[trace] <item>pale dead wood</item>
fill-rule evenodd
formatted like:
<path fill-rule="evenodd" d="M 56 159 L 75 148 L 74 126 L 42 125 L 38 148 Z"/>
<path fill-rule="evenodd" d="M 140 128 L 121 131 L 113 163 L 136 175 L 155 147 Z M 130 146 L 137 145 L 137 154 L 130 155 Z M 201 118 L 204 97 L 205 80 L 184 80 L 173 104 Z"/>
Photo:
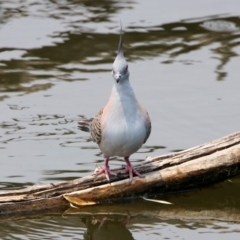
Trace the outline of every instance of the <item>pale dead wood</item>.
<path fill-rule="evenodd" d="M 235 172 L 239 173 L 240 159 L 240 146 L 238 145 L 212 154 L 208 156 L 204 156 L 197 159 L 185 162 L 179 165 L 173 166 L 146 174 L 144 178 L 135 178 L 130 185 L 128 179 L 127 179 L 109 184 L 105 184 L 100 186 L 77 191 L 63 195 L 67 200 L 78 205 L 84 205 L 100 203 L 110 199 L 119 198 L 123 196 L 130 196 L 134 193 L 143 193 L 152 188 L 158 188 L 158 191 L 163 192 L 167 192 L 168 188 L 171 191 L 177 191 L 192 188 L 201 185 L 206 185 L 214 181 L 218 181 L 231 176 Z"/>
<path fill-rule="evenodd" d="M 114 201 L 121 198 L 140 194 L 147 191 L 156 191 L 159 193 L 164 193 L 188 189 L 206 185 L 223 180 L 240 173 L 240 131 L 217 140 L 180 152 L 148 159 L 135 168 L 146 177 L 142 179 L 136 176 L 130 185 L 128 175 L 119 175 L 111 179 L 111 184 L 108 183 L 104 176 L 100 176 L 96 177 L 90 176 L 66 182 L 61 182 L 56 184 L 38 185 L 21 190 L 12 191 L 0 193 L 0 214 L 10 214 L 14 212 L 28 212 L 31 208 L 36 210 L 49 209 L 52 207 L 65 207 L 69 204 L 63 197 L 77 204 L 85 205 L 91 203 L 99 203 L 107 201 Z"/>

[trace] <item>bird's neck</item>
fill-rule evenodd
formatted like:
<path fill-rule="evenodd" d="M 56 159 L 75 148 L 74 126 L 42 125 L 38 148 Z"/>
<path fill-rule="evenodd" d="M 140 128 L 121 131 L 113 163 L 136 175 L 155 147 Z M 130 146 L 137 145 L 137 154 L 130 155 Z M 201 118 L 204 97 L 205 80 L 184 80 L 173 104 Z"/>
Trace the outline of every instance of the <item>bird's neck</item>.
<path fill-rule="evenodd" d="M 111 94 L 113 98 L 116 98 L 116 100 L 125 101 L 136 101 L 136 99 L 134 91 L 128 79 L 124 79 L 123 81 L 118 83 L 116 82 L 115 81 L 112 90 L 112 94 Z"/>
<path fill-rule="evenodd" d="M 129 82 L 126 78 L 124 81 L 125 82 L 118 83 L 114 83 L 109 101 L 110 106 L 115 110 L 112 111 L 122 111 L 126 114 L 127 112 L 130 115 L 137 111 L 138 104 L 134 91 Z"/>

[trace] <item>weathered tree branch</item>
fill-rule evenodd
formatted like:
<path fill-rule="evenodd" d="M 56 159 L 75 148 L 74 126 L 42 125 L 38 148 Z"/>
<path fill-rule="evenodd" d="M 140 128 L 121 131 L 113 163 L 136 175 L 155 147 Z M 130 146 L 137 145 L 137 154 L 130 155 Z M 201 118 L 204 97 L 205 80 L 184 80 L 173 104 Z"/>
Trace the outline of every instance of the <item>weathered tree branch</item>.
<path fill-rule="evenodd" d="M 61 182 L 56 184 L 38 185 L 21 190 L 5 192 L 0 193 L 0 215 L 22 213 L 26 213 L 34 211 L 41 211 L 49 209 L 65 208 L 69 206 L 69 201 L 74 204 L 83 205 L 117 201 L 122 198 L 136 196 L 140 194 L 153 191 L 161 194 L 171 192 L 175 192 L 207 185 L 218 182 L 235 175 L 239 174 L 240 170 L 240 131 L 217 140 L 187 150 L 172 154 L 152 158 L 151 157 L 135 168 L 141 173 L 145 175 L 145 178 L 141 178 L 135 177 L 131 183 L 130 183 L 127 175 L 118 174 L 116 177 L 112 177 L 110 185 L 103 176 L 94 177 L 90 176 L 66 182 Z"/>

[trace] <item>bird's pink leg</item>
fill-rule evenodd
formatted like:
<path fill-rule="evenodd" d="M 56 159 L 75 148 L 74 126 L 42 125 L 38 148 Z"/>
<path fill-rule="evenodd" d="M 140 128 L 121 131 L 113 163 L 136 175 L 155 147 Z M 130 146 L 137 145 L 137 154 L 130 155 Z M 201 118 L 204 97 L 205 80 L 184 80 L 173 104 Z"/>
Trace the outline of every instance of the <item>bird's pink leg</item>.
<path fill-rule="evenodd" d="M 105 158 L 104 164 L 104 168 L 96 172 L 95 175 L 97 176 L 104 173 L 106 177 L 107 180 L 110 181 L 110 179 L 109 175 L 113 175 L 115 176 L 118 174 L 111 171 L 108 163 L 109 159 L 110 158 Z"/>
<path fill-rule="evenodd" d="M 142 175 L 134 168 L 129 160 L 129 156 L 124 158 L 127 165 L 126 168 L 125 172 L 129 172 L 130 181 L 132 181 L 133 177 L 133 173 L 141 178 L 145 177 Z"/>

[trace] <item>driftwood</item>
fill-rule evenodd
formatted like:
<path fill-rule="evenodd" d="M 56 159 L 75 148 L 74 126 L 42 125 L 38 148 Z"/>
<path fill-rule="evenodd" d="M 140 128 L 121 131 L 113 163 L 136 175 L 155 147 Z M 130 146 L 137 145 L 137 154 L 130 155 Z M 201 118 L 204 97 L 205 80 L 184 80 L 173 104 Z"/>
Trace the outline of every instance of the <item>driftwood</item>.
<path fill-rule="evenodd" d="M 111 178 L 111 183 L 108 183 L 104 176 L 100 176 L 96 177 L 90 176 L 66 182 L 61 182 L 56 184 L 36 185 L 22 190 L 18 190 L 0 193 L 0 216 L 41 213 L 45 211 L 64 210 L 68 208 L 70 204 L 85 205 L 121 201 L 124 199 L 135 197 L 141 194 L 150 193 L 164 194 L 171 192 L 177 192 L 215 183 L 236 175 L 240 173 L 240 131 L 217 140 L 190 149 L 175 153 L 153 158 L 148 158 L 141 164 L 135 168 L 146 177 L 142 178 L 134 177 L 133 181 L 130 183 L 127 175 L 120 174 Z"/>

